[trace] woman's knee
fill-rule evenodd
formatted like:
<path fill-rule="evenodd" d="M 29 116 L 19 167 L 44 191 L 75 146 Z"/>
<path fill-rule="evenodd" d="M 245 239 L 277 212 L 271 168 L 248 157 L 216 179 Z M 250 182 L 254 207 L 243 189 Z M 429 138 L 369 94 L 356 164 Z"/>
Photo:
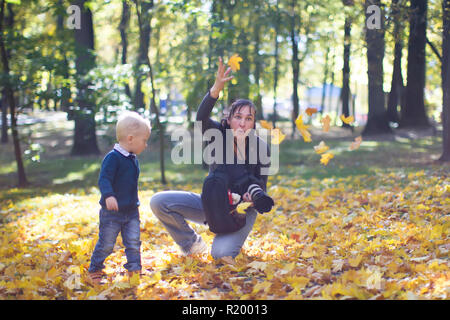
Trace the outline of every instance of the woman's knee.
<path fill-rule="evenodd" d="M 211 255 L 215 261 L 223 257 L 232 256 L 230 257 L 234 258 L 240 253 L 241 247 L 242 246 L 236 246 L 232 244 L 218 244 L 213 242 L 213 244 L 211 250 Z"/>
<path fill-rule="evenodd" d="M 166 202 L 166 196 L 165 192 L 158 192 L 151 197 L 150 204 L 151 209 L 154 214 L 158 216 L 158 215 L 162 213 L 164 206 L 165 208 Z"/>

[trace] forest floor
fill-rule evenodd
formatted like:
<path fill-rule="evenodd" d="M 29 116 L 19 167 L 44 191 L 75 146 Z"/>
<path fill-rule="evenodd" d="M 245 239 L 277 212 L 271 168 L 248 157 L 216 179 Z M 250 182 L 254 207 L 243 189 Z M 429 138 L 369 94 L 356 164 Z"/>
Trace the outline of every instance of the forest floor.
<path fill-rule="evenodd" d="M 100 126 L 97 131 L 101 155 L 85 157 L 70 156 L 73 125 L 60 114 L 59 118 L 45 122 L 37 122 L 20 128 L 24 150 L 29 149 L 25 163 L 30 186 L 16 189 L 16 172 L 12 142 L 1 146 L 0 163 L 0 299 L 335 299 L 449 299 L 450 293 L 449 251 L 450 203 L 450 166 L 436 161 L 443 149 L 440 134 L 433 136 L 425 132 L 396 131 L 395 135 L 376 140 L 364 139 L 357 151 L 349 151 L 348 146 L 362 129 L 356 128 L 354 133 L 335 126 L 328 135 L 313 127 L 313 143 L 306 143 L 298 138 L 284 140 L 280 146 L 280 171 L 269 178 L 268 191 L 277 204 L 271 213 L 259 215 L 251 232 L 234 265 L 215 262 L 210 255 L 184 257 L 150 209 L 149 202 L 154 192 L 171 189 L 200 192 L 203 180 L 207 173 L 200 165 L 174 165 L 170 159 L 170 136 L 167 141 L 166 162 L 167 186 L 160 183 L 157 133 L 152 136 L 149 149 L 139 156 L 141 172 L 139 185 L 143 275 L 129 279 L 122 265 L 126 262 L 123 245 L 119 236 L 114 252 L 106 261 L 107 282 L 96 287 L 87 282 L 87 271 L 91 254 L 97 240 L 99 199 L 97 180 L 102 157 L 114 143 L 113 132 L 109 126 Z M 320 157 L 312 148 L 323 140 L 335 155 L 326 166 L 320 163 Z M 210 246 L 214 236 L 205 226 L 193 224 L 194 228 Z"/>

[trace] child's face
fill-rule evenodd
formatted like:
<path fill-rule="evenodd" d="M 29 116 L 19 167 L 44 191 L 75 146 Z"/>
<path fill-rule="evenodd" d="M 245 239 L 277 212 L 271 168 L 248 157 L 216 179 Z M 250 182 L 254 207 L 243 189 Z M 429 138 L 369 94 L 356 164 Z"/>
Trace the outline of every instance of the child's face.
<path fill-rule="evenodd" d="M 128 136 L 128 143 L 129 149 L 128 151 L 138 155 L 144 151 L 147 146 L 147 142 L 149 138 L 151 133 L 150 129 L 146 128 L 144 128 L 140 130 L 135 134 L 131 135 Z"/>

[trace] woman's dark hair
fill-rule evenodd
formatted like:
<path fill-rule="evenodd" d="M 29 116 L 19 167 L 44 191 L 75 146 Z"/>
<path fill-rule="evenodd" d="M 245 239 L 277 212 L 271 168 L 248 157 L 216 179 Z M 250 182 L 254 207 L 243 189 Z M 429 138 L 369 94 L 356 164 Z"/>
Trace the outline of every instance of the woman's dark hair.
<path fill-rule="evenodd" d="M 222 120 L 222 124 L 226 127 L 229 127 L 226 120 L 232 119 L 230 118 L 237 112 L 238 112 L 244 107 L 248 106 L 253 113 L 255 118 L 254 121 L 254 129 L 256 126 L 256 108 L 252 101 L 245 99 L 238 99 L 234 101 L 224 113 L 224 116 Z"/>

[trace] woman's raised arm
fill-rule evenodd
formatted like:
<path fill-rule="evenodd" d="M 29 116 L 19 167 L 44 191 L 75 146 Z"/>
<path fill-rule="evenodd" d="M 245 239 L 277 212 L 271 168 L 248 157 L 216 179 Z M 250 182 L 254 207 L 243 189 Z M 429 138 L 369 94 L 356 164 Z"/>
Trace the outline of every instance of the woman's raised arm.
<path fill-rule="evenodd" d="M 228 76 L 232 68 L 225 69 L 227 68 L 223 65 L 222 58 L 219 58 L 219 65 L 214 85 L 211 88 L 202 101 L 197 111 L 196 120 L 198 121 L 202 121 L 202 131 L 215 127 L 219 127 L 221 124 L 209 118 L 214 105 L 218 98 L 221 90 L 223 90 L 225 84 L 233 78 L 233 76 Z"/>

